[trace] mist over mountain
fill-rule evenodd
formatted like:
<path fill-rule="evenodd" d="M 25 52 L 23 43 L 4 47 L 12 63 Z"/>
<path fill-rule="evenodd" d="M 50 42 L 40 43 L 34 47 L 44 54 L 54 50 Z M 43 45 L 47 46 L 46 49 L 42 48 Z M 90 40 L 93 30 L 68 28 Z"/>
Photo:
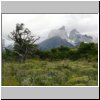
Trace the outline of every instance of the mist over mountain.
<path fill-rule="evenodd" d="M 66 26 L 62 26 L 61 28 L 53 30 L 50 31 L 48 35 L 48 38 L 57 37 L 59 37 L 63 39 L 68 39 L 68 35 L 66 30 L 65 27 Z"/>
<path fill-rule="evenodd" d="M 39 44 L 39 48 L 44 49 L 49 49 L 56 48 L 61 46 L 74 47 L 79 46 L 81 42 L 83 42 L 88 43 L 93 42 L 93 37 L 91 36 L 86 35 L 82 35 L 77 29 L 73 29 L 69 32 L 71 33 L 67 33 L 67 31 L 65 27 L 66 26 L 63 26 L 57 29 L 51 30 L 48 35 L 48 38 Z"/>

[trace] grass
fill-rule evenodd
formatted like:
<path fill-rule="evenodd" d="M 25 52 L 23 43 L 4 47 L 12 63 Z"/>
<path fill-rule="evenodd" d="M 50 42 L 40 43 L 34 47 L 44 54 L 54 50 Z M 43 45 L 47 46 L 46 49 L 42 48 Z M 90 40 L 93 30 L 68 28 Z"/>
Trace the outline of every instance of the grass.
<path fill-rule="evenodd" d="M 2 68 L 2 85 L 5 86 L 97 86 L 98 84 L 98 63 L 94 61 L 94 62 L 89 61 L 81 59 L 76 61 L 66 60 L 56 61 L 52 61 L 44 60 L 46 61 L 40 60 L 30 59 L 23 63 L 21 64 L 13 61 L 8 62 L 4 62 Z"/>

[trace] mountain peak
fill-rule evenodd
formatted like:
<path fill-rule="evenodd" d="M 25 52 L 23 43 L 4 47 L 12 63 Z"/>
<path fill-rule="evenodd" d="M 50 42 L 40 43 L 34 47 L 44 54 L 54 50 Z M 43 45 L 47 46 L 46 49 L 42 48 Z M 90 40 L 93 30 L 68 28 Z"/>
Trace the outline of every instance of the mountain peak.
<path fill-rule="evenodd" d="M 58 29 L 53 30 L 49 32 L 48 37 L 49 38 L 56 37 L 57 36 L 63 39 L 67 39 L 68 37 L 66 29 L 65 31 L 65 26 L 63 26 Z"/>
<path fill-rule="evenodd" d="M 54 43 L 58 43 L 54 46 L 56 47 L 56 45 L 59 45 L 57 44 L 62 45 L 64 43 L 68 45 L 70 43 L 70 44 L 74 45 L 72 46 L 77 46 L 78 45 L 82 42 L 87 42 L 88 43 L 93 41 L 91 40 L 93 40 L 91 36 L 85 35 L 83 35 L 76 29 L 75 28 L 71 30 L 69 34 L 67 34 L 67 32 L 65 28 L 65 26 L 63 26 L 59 28 L 51 31 L 50 32 L 48 35 L 48 39 L 50 39 L 51 39 L 51 40 L 48 41 L 52 42 L 50 41 L 52 40 L 54 42 L 50 43 L 50 45 L 52 44 L 53 46 Z M 68 43 L 65 43 L 64 41 L 70 42 Z M 47 42 L 46 40 L 45 42 Z"/>
<path fill-rule="evenodd" d="M 60 30 L 65 30 L 65 26 L 63 26 L 58 29 Z"/>
<path fill-rule="evenodd" d="M 78 33 L 80 32 L 76 30 L 78 29 L 74 29 L 69 33 Z"/>
<path fill-rule="evenodd" d="M 87 42 L 87 43 L 92 42 L 93 38 L 92 37 L 85 34 L 85 35 L 80 34 L 76 29 L 73 29 L 70 33 L 69 38 L 74 41 L 74 43 Z"/>
<path fill-rule="evenodd" d="M 61 38 L 57 36 L 56 36 L 54 37 L 53 37 L 44 41 L 39 44 L 39 48 L 43 50 L 48 50 L 53 48 L 57 48 L 61 46 L 71 47 L 70 48 L 75 46 L 73 45 L 64 39 Z"/>

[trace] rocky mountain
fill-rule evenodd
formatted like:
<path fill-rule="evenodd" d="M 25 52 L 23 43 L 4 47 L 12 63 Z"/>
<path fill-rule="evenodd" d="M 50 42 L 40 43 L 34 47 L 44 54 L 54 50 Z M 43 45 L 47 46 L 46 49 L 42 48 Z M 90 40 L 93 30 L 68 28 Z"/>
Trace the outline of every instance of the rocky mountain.
<path fill-rule="evenodd" d="M 68 39 L 68 35 L 67 32 L 65 28 L 65 26 L 62 26 L 61 28 L 50 31 L 48 35 L 48 38 L 59 37 L 63 39 L 67 39 L 66 40 Z"/>
<path fill-rule="evenodd" d="M 73 45 L 77 44 L 78 43 L 83 42 L 88 43 L 93 41 L 93 38 L 91 36 L 79 34 L 81 33 L 79 32 L 75 29 L 74 29 L 70 32 L 69 37 L 69 38 L 72 42 L 73 40 Z"/>
<path fill-rule="evenodd" d="M 75 29 L 74 29 L 70 32 L 69 36 L 69 40 L 70 39 L 75 41 L 80 40 L 82 35 Z"/>
<path fill-rule="evenodd" d="M 39 44 L 39 48 L 43 50 L 46 50 L 59 47 L 61 46 L 74 47 L 71 43 L 67 42 L 66 40 L 61 38 L 57 36 L 50 38 L 46 40 Z"/>
<path fill-rule="evenodd" d="M 62 45 L 63 46 L 72 47 L 79 46 L 81 42 L 83 42 L 88 43 L 93 41 L 93 38 L 92 37 L 87 35 L 83 35 L 76 29 L 71 30 L 69 34 L 69 36 L 65 28 L 65 26 L 60 27 L 62 28 L 51 30 L 48 35 L 48 38 L 39 44 L 39 48 L 44 49 L 42 50 L 46 49 L 45 50 L 59 47 Z"/>

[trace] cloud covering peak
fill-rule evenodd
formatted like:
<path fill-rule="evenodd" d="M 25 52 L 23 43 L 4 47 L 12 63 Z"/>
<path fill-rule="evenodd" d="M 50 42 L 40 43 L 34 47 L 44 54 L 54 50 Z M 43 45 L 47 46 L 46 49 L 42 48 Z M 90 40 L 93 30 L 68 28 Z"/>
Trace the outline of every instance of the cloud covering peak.
<path fill-rule="evenodd" d="M 68 29 L 66 29 L 68 33 L 73 29 L 75 28 L 78 29 L 81 34 L 85 34 L 90 35 L 97 37 L 98 35 L 98 31 L 99 15 L 97 14 L 3 14 L 2 17 L 2 34 L 3 38 L 5 38 L 7 42 L 7 37 L 10 32 L 11 32 L 15 29 L 16 23 L 24 23 L 25 25 L 25 27 L 29 28 L 32 33 L 36 36 L 40 36 L 41 38 L 40 42 L 41 41 L 44 40 L 48 35 L 49 32 L 54 29 L 57 29 L 64 25 Z"/>

